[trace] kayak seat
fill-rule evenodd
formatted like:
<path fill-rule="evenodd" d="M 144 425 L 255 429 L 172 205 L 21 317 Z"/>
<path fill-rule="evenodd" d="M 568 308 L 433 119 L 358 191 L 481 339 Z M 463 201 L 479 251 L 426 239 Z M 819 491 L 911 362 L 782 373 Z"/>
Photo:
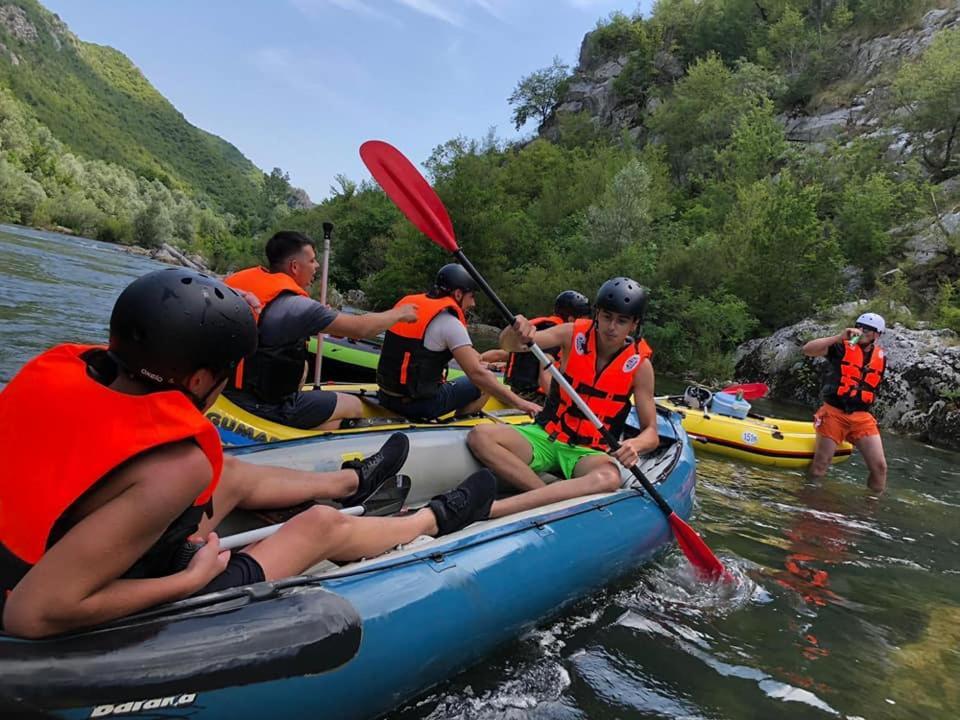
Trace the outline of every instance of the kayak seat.
<path fill-rule="evenodd" d="M 707 410 L 710 406 L 713 395 L 706 387 L 692 385 L 687 387 L 684 391 L 681 403 L 687 407 L 697 410 Z"/>

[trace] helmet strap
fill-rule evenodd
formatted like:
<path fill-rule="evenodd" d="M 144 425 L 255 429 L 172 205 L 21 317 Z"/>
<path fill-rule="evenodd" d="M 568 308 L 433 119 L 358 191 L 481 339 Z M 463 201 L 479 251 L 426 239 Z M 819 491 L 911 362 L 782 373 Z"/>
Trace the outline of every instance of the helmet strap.
<path fill-rule="evenodd" d="M 186 395 L 199 411 L 203 412 L 206 405 L 210 397 L 222 384 L 224 380 L 230 377 L 231 371 L 227 370 L 216 375 L 210 389 L 201 396 L 198 395 L 184 386 L 178 383 L 174 387 Z"/>

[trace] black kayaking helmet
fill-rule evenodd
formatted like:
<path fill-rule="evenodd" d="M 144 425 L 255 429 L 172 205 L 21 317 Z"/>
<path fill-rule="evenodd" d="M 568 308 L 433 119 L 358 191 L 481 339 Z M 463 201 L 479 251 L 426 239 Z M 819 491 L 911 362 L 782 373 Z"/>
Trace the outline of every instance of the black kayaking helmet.
<path fill-rule="evenodd" d="M 180 384 L 183 380 L 198 369 L 208 369 L 220 381 L 229 375 L 241 360 L 256 351 L 258 334 L 256 321 L 246 300 L 233 289 L 208 275 L 184 268 L 172 268 L 152 272 L 137 279 L 124 290 L 115 303 L 110 320 L 110 353 L 127 374 L 135 379 L 164 388 L 182 390 L 200 408 L 207 398 L 199 398 Z"/>
<path fill-rule="evenodd" d="M 475 292 L 477 289 L 477 284 L 465 268 L 459 264 L 455 263 L 450 263 L 445 265 L 438 271 L 435 282 L 436 289 L 443 294 L 452 294 L 454 290 L 458 289 L 467 292 Z"/>
<path fill-rule="evenodd" d="M 566 290 L 558 295 L 555 300 L 554 307 L 554 314 L 565 319 L 569 316 L 576 318 L 586 317 L 590 315 L 591 309 L 589 299 L 581 293 L 573 290 Z"/>
<path fill-rule="evenodd" d="M 648 297 L 648 290 L 632 279 L 625 277 L 616 277 L 605 282 L 598 291 L 595 303 L 596 310 L 604 309 L 611 312 L 634 317 L 642 323 L 644 318 Z"/>

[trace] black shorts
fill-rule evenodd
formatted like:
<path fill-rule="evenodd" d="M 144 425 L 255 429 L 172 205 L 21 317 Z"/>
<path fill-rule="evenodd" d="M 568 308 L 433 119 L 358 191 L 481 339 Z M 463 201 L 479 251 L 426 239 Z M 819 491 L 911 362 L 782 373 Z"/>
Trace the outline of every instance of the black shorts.
<path fill-rule="evenodd" d="M 378 398 L 382 406 L 404 416 L 415 420 L 428 421 L 436 419 L 453 411 L 459 410 L 480 398 L 481 392 L 471 381 L 468 377 L 460 377 L 453 381 L 441 384 L 433 397 L 417 400 L 409 401 L 379 392 Z"/>
<path fill-rule="evenodd" d="M 323 390 L 313 390 L 311 391 L 299 391 L 287 397 L 280 403 L 263 403 L 251 394 L 244 391 L 233 391 L 226 393 L 230 400 L 251 414 L 285 425 L 302 429 L 312 429 L 326 422 L 335 412 L 337 401 L 337 393 Z"/>
<path fill-rule="evenodd" d="M 230 588 L 253 584 L 265 581 L 265 574 L 259 563 L 251 556 L 242 552 L 233 552 L 227 566 L 224 571 L 210 581 L 205 587 L 198 591 L 195 595 L 200 595 Z"/>

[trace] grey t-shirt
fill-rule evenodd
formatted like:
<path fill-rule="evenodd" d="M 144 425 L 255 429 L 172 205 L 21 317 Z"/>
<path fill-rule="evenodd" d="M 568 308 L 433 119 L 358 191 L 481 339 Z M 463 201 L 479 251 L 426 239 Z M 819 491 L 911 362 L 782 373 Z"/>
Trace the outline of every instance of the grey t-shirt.
<path fill-rule="evenodd" d="M 452 351 L 460 347 L 472 344 L 468 331 L 456 316 L 444 310 L 428 324 L 424 337 L 424 345 L 427 350 L 438 352 L 445 350 Z"/>
<path fill-rule="evenodd" d="M 310 298 L 292 294 L 284 294 L 271 301 L 261 320 L 259 330 L 261 343 L 266 346 L 276 346 L 294 342 L 314 335 L 324 330 L 338 315 L 337 311 Z"/>

